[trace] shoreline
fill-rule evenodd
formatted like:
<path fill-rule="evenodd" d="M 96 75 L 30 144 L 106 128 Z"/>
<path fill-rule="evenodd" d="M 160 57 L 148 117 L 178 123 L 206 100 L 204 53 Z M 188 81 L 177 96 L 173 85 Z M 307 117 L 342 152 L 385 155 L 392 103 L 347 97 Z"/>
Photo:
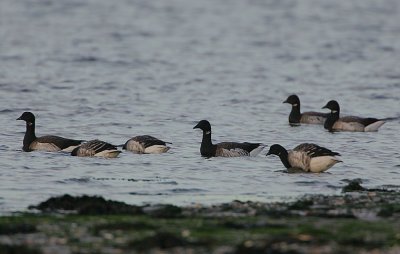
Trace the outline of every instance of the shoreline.
<path fill-rule="evenodd" d="M 322 195 L 308 195 L 291 202 L 250 202 L 234 201 L 224 204 L 207 206 L 198 204 L 191 206 L 158 205 L 136 206 L 105 199 L 101 197 L 85 196 L 75 197 L 68 195 L 51 198 L 31 208 L 40 211 L 0 216 L 0 253 L 189 253 L 400 253 L 400 192 L 381 189 L 366 189 L 354 180 L 343 188 L 343 194 L 330 196 Z"/>

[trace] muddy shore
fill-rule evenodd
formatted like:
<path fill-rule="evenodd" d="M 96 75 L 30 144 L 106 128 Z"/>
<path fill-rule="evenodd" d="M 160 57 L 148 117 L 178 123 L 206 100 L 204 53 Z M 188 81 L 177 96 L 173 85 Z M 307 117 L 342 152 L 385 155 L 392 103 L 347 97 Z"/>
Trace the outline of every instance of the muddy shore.
<path fill-rule="evenodd" d="M 106 200 L 101 197 L 86 196 L 74 197 L 67 195 L 52 198 L 29 208 L 32 212 L 0 217 L 0 253 L 171 253 L 400 253 L 400 192 L 380 189 L 365 189 L 356 182 L 352 182 L 343 189 L 343 194 L 335 196 L 311 195 L 303 197 L 293 202 L 278 202 L 270 203 L 234 201 L 230 203 L 211 206 L 196 205 L 185 207 L 169 205 L 135 206 L 115 201 Z"/>

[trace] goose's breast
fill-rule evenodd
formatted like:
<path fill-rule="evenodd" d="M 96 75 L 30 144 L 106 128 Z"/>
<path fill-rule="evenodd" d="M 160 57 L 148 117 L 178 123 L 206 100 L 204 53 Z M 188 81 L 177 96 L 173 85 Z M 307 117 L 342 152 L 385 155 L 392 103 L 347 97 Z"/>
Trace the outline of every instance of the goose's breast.
<path fill-rule="evenodd" d="M 288 156 L 288 160 L 290 164 L 293 168 L 300 168 L 304 170 L 305 171 L 309 171 L 310 158 L 308 157 L 306 153 L 298 151 L 290 151 Z"/>
<path fill-rule="evenodd" d="M 361 123 L 355 122 L 343 122 L 339 120 L 338 122 L 337 120 L 333 126 L 334 131 L 335 130 L 344 131 L 348 131 L 363 132 L 365 128 Z"/>
<path fill-rule="evenodd" d="M 52 143 L 43 143 L 35 141 L 31 143 L 30 148 L 31 150 L 44 151 L 52 152 L 56 152 L 62 150 L 59 147 Z"/>
<path fill-rule="evenodd" d="M 131 151 L 135 153 L 144 153 L 145 151 L 145 147 L 139 142 L 135 140 L 131 139 L 126 144 L 126 150 Z"/>

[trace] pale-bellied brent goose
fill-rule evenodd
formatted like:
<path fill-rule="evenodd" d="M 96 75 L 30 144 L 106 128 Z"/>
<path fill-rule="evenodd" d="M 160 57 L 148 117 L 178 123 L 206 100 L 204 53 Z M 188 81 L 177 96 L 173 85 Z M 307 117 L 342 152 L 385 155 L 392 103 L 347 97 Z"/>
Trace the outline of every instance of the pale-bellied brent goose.
<path fill-rule="evenodd" d="M 123 145 L 123 149 L 134 152 L 134 153 L 143 154 L 158 154 L 167 152 L 167 151 L 171 148 L 167 146 L 167 142 L 165 142 L 152 136 L 148 135 L 142 135 L 140 136 L 136 136 L 130 139 Z"/>
<path fill-rule="evenodd" d="M 291 95 L 282 103 L 288 103 L 292 105 L 292 109 L 289 116 L 289 123 L 292 124 L 298 124 L 302 123 L 309 124 L 324 124 L 324 123 L 327 118 L 329 114 L 325 113 L 315 112 L 305 112 L 301 113 L 300 110 L 300 101 L 298 96 L 296 95 Z"/>
<path fill-rule="evenodd" d="M 23 142 L 23 151 L 28 152 L 36 150 L 43 151 L 47 151 L 51 152 L 62 151 L 71 152 L 72 150 L 83 142 L 83 140 L 79 140 L 67 139 L 62 137 L 49 135 L 40 137 L 36 137 L 35 132 L 35 117 L 33 113 L 29 112 L 25 112 L 16 120 L 24 120 L 26 123 L 26 130 Z"/>
<path fill-rule="evenodd" d="M 227 157 L 250 156 L 255 156 L 259 154 L 263 149 L 265 145 L 261 143 L 250 143 L 244 142 L 246 143 L 226 142 L 220 143 L 213 145 L 211 139 L 211 127 L 210 123 L 206 120 L 201 120 L 193 129 L 200 128 L 203 132 L 203 136 L 201 145 L 200 150 L 202 156 L 207 157 Z"/>
<path fill-rule="evenodd" d="M 336 158 L 335 156 L 340 156 L 340 154 L 332 151 L 326 148 L 310 143 L 304 143 L 299 145 L 292 150 L 288 151 L 285 148 L 278 144 L 275 144 L 271 146 L 266 156 L 273 154 L 279 156 L 282 162 L 287 169 L 294 168 L 302 169 L 303 171 L 308 172 L 318 173 L 323 172 L 327 170 L 337 163 L 342 161 Z"/>
<path fill-rule="evenodd" d="M 96 157 L 114 158 L 118 156 L 121 152 L 121 151 L 117 149 L 117 147 L 113 145 L 103 141 L 97 139 L 95 140 L 88 141 L 79 146 L 74 149 L 71 153 L 72 156 L 87 157 L 95 156 Z"/>
<path fill-rule="evenodd" d="M 365 118 L 354 116 L 350 116 L 340 117 L 340 107 L 337 101 L 331 100 L 323 107 L 331 110 L 330 114 L 324 124 L 324 128 L 331 132 L 336 131 L 342 131 L 365 132 L 369 132 L 376 131 L 385 123 L 385 119 L 369 118 Z"/>

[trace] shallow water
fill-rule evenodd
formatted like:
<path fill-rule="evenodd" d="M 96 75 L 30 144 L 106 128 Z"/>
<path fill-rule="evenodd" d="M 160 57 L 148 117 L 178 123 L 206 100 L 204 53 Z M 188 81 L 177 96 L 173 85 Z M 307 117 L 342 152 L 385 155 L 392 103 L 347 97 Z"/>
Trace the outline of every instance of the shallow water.
<path fill-rule="evenodd" d="M 314 1 L 270 0 L 226 1 L 222 0 L 190 1 L 185 0 L 121 1 L 93 0 L 89 1 L 3 0 L 0 4 L 0 55 L 1 127 L 0 162 L 0 213 L 22 210 L 51 196 L 67 193 L 97 195 L 134 204 L 166 202 L 180 205 L 198 202 L 207 204 L 226 202 L 234 199 L 270 201 L 292 198 L 307 193 L 337 194 L 346 179 L 361 178 L 366 186 L 388 186 L 397 189 L 400 184 L 399 121 L 388 122 L 376 133 L 328 133 L 320 126 L 290 127 L 287 123 L 290 106 L 281 102 L 292 92 L 300 96 L 303 111 L 319 110 L 329 99 L 338 99 L 344 114 L 378 117 L 399 117 L 400 71 L 400 10 L 398 0 L 374 1 Z M 341 153 L 344 161 L 323 174 L 285 174 L 279 158 L 260 155 L 254 158 L 202 158 L 199 153 L 201 133 L 191 128 L 201 119 L 209 119 L 213 126 L 214 142 L 229 141 L 263 142 L 268 145 L 279 143 L 290 149 L 302 142 L 314 142 Z M 59 153 L 21 152 L 25 123 L 14 120 L 24 111 L 33 111 L 37 118 L 37 135 L 51 134 L 86 140 L 97 138 L 116 144 L 123 143 L 132 136 L 148 134 L 174 143 L 169 153 L 159 155 L 137 155 L 123 152 L 118 159 L 78 158 Z"/>

